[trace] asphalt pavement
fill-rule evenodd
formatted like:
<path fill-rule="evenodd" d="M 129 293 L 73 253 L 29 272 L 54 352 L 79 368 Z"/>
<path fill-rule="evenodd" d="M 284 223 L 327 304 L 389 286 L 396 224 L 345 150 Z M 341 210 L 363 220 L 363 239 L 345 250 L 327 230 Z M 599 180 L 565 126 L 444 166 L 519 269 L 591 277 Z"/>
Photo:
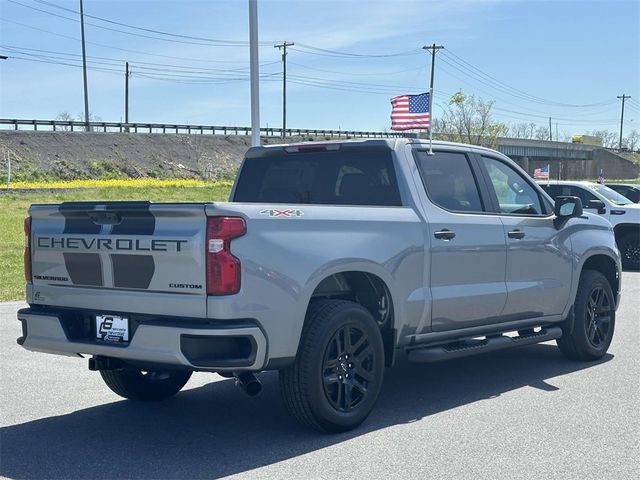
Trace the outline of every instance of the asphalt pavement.
<path fill-rule="evenodd" d="M 618 311 L 615 338 L 607 356 L 601 362 L 581 363 L 563 359 L 553 342 L 431 365 L 414 365 L 403 362 L 388 370 L 379 402 L 366 423 L 354 431 L 334 436 L 307 431 L 287 416 L 279 396 L 276 373 L 261 374 L 264 390 L 257 398 L 246 397 L 230 380 L 212 374 L 196 373 L 181 393 L 162 403 L 139 403 L 120 399 L 103 384 L 99 374 L 86 370 L 86 360 L 27 352 L 14 342 L 21 332 L 14 312 L 24 304 L 17 302 L 0 304 L 0 476 L 13 479 L 219 478 L 227 475 L 240 478 L 415 479 L 623 479 L 640 478 L 640 273 L 624 273 L 622 301 Z"/>

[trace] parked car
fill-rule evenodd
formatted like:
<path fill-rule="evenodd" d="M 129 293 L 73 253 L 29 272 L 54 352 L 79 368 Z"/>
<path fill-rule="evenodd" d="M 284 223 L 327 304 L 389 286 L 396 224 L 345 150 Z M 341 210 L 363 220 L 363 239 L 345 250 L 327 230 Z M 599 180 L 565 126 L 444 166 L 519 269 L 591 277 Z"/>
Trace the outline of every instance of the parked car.
<path fill-rule="evenodd" d="M 597 213 L 610 221 L 613 226 L 617 244 L 621 253 L 623 268 L 633 270 L 640 270 L 640 206 L 607 186 L 593 182 L 583 181 L 552 181 L 539 184 L 553 198 L 569 195 L 579 197 L 582 201 L 584 209 Z"/>
<path fill-rule="evenodd" d="M 640 203 L 640 184 L 613 184 L 607 183 L 606 186 L 614 190 L 620 194 L 624 196 L 630 200 L 635 203 Z"/>
<path fill-rule="evenodd" d="M 89 369 L 99 371 L 108 387 L 123 398 L 158 401 L 178 393 L 195 370 L 233 376 L 249 395 L 261 391 L 257 372 L 279 369 L 280 388 L 286 409 L 304 425 L 329 432 L 353 429 L 369 415 L 380 392 L 385 370 L 402 353 L 412 362 L 433 362 L 555 339 L 565 357 L 588 362 L 605 356 L 613 336 L 621 283 L 620 258 L 610 223 L 597 215 L 584 214 L 579 197 L 558 198 L 555 204 L 512 160 L 491 149 L 435 141 L 432 155 L 423 140 L 391 139 L 265 146 L 252 148 L 246 154 L 228 203 L 97 202 L 31 206 L 25 225 L 26 240 L 25 265 L 28 307 L 17 312 L 23 331 L 18 343 L 28 350 L 74 356 L 89 355 Z"/>

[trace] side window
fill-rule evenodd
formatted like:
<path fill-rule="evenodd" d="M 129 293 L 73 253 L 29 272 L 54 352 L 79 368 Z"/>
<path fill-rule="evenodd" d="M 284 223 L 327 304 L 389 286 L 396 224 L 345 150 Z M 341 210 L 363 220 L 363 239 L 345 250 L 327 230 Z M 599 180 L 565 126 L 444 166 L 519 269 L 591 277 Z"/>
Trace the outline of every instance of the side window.
<path fill-rule="evenodd" d="M 489 157 L 480 157 L 488 172 L 491 184 L 497 197 L 500 210 L 503 213 L 530 215 L 539 215 L 544 213 L 538 192 L 529 184 L 521 174 L 505 163 L 499 160 Z"/>
<path fill-rule="evenodd" d="M 426 191 L 431 201 L 437 205 L 448 210 L 464 212 L 479 212 L 484 211 L 478 188 L 466 155 L 462 153 L 442 152 L 436 152 L 433 156 L 421 151 L 416 151 L 416 157 Z"/>
<path fill-rule="evenodd" d="M 594 200 L 599 200 L 595 195 L 584 188 L 574 186 L 570 186 L 569 189 L 570 192 L 569 195 L 578 197 L 582 200 L 583 208 L 589 208 L 589 201 Z"/>

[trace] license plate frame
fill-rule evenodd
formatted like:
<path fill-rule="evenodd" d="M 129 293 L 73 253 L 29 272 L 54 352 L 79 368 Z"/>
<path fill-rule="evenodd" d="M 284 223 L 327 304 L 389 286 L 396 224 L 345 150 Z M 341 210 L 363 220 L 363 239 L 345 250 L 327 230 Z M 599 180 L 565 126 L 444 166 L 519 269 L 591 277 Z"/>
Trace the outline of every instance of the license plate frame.
<path fill-rule="evenodd" d="M 130 325 L 128 317 L 124 317 L 119 315 L 114 315 L 104 314 L 95 316 L 96 334 L 96 339 L 103 342 L 123 345 L 129 343 L 130 339 Z"/>

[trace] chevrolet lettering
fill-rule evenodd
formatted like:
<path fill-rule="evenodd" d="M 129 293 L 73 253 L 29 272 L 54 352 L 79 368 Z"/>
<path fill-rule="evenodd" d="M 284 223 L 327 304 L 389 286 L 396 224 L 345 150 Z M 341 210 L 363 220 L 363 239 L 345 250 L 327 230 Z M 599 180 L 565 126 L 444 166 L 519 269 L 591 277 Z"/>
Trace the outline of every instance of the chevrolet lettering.
<path fill-rule="evenodd" d="M 59 237 L 50 236 L 52 237 L 37 237 L 36 244 L 38 248 L 61 249 L 73 250 L 74 249 L 92 250 L 149 251 L 170 251 L 181 252 L 188 241 L 171 239 L 161 240 L 156 239 L 106 238 Z"/>

